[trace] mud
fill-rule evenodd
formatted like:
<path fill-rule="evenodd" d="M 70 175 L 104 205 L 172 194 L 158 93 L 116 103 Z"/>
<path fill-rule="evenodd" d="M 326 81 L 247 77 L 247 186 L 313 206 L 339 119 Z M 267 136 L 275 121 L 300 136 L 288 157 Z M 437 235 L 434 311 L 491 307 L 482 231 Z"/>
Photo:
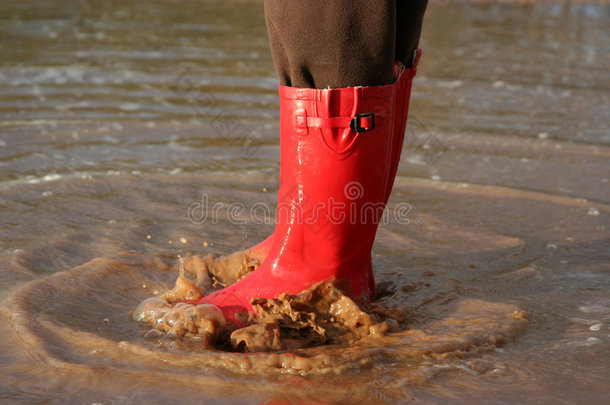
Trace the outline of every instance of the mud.
<path fill-rule="evenodd" d="M 140 303 L 131 316 L 136 321 L 145 323 L 154 328 L 146 336 L 156 336 L 157 332 L 176 337 L 203 340 L 207 347 L 219 349 L 229 348 L 234 351 L 253 352 L 304 348 L 326 344 L 336 344 L 349 345 L 366 336 L 381 335 L 392 329 L 398 330 L 398 321 L 392 318 L 382 319 L 383 309 L 377 309 L 376 313 L 368 314 L 331 283 L 322 282 L 296 295 L 283 294 L 273 299 L 256 298 L 252 300 L 254 311 L 249 318 L 247 327 L 238 328 L 228 325 L 218 308 L 210 304 L 195 305 L 184 302 L 197 299 L 213 291 L 201 289 L 185 275 L 184 259 L 179 258 L 179 273 L 173 288 L 157 297 L 149 298 Z M 188 257 L 189 271 L 194 274 L 197 280 L 205 280 L 204 284 L 227 285 L 217 280 L 235 279 L 235 273 L 242 275 L 244 269 L 256 269 L 252 265 L 253 261 L 243 251 L 228 257 L 216 258 L 210 255 L 202 259 L 198 256 Z M 226 265 L 231 262 L 235 263 L 239 270 Z M 241 255 L 242 260 L 234 260 Z"/>

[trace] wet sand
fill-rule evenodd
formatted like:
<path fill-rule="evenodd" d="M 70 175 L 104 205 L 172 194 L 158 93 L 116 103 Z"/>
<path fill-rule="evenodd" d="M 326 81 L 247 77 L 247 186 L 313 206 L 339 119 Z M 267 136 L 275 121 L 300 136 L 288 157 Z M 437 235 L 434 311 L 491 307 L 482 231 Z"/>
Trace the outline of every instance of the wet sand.
<path fill-rule="evenodd" d="M 183 403 L 376 402 L 604 403 L 609 388 L 610 304 L 609 253 L 610 62 L 608 58 L 610 10 L 607 5 L 559 3 L 529 4 L 431 4 L 423 38 L 424 57 L 415 85 L 407 141 L 385 223 L 380 226 L 373 258 L 379 293 L 373 307 L 363 308 L 377 323 L 393 318 L 387 328 L 296 348 L 290 338 L 256 353 L 243 353 L 244 345 L 222 346 L 195 336 L 179 337 L 150 332 L 151 326 L 131 319 L 138 304 L 171 288 L 178 274 L 178 256 L 232 253 L 261 241 L 273 230 L 272 215 L 257 220 L 247 214 L 257 201 L 273 208 L 277 190 L 277 85 L 267 47 L 262 12 L 258 3 L 196 2 L 182 1 L 175 4 L 134 2 L 76 3 L 60 12 L 41 2 L 30 8 L 18 4 L 2 5 L 0 81 L 0 308 L 0 403 L 102 403 L 165 402 L 180 397 Z M 212 288 L 211 281 L 200 277 L 198 286 Z"/>

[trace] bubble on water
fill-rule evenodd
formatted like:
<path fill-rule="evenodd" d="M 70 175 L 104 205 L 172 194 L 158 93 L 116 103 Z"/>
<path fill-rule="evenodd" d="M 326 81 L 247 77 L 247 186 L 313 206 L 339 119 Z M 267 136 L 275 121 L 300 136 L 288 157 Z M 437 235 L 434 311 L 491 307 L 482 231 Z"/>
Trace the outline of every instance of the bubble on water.
<path fill-rule="evenodd" d="M 49 182 L 58 180 L 62 178 L 62 176 L 58 174 L 49 174 L 44 176 L 40 179 L 40 180 L 44 182 Z"/>
<path fill-rule="evenodd" d="M 592 344 L 596 344 L 601 342 L 602 341 L 598 338 L 594 337 L 590 337 L 586 339 L 587 343 Z"/>
<path fill-rule="evenodd" d="M 156 329 L 152 329 L 145 333 L 144 338 L 148 339 L 152 339 L 159 338 L 163 336 L 163 333 L 160 331 Z"/>
<path fill-rule="evenodd" d="M 608 310 L 608 307 L 602 305 L 598 305 L 594 304 L 592 305 L 585 305 L 579 306 L 579 310 L 585 313 L 595 313 L 604 312 Z"/>
<path fill-rule="evenodd" d="M 102 138 L 105 142 L 110 143 L 111 143 L 115 144 L 121 142 L 117 138 L 107 135 Z"/>
<path fill-rule="evenodd" d="M 601 330 L 602 326 L 602 325 L 600 322 L 599 324 L 595 324 L 590 327 L 589 326 L 589 330 L 593 331 L 597 331 Z"/>
<path fill-rule="evenodd" d="M 170 305 L 164 300 L 158 297 L 151 297 L 141 302 L 138 306 L 133 313 L 132 318 L 136 321 L 141 322 L 145 322 L 153 324 L 159 320 L 166 312 L 170 310 Z"/>
<path fill-rule="evenodd" d="M 593 207 L 590 207 L 588 210 L 588 215 L 592 216 L 596 216 L 600 215 L 600 213 L 598 209 Z"/>
<path fill-rule="evenodd" d="M 547 139 L 549 135 L 549 134 L 545 132 L 542 132 L 538 134 L 538 138 L 541 139 Z"/>
<path fill-rule="evenodd" d="M 200 304 L 195 307 L 200 315 L 205 317 L 210 320 L 212 320 L 223 326 L 226 325 L 226 320 L 220 309 L 216 306 L 211 304 Z"/>
<path fill-rule="evenodd" d="M 439 82 L 439 87 L 444 88 L 456 88 L 462 86 L 463 82 L 460 80 L 455 80 L 453 81 L 443 82 Z"/>
<path fill-rule="evenodd" d="M 155 328 L 147 332 L 143 337 L 152 339 L 164 336 L 176 336 L 199 337 L 208 342 L 213 341 L 219 333 L 221 333 L 227 323 L 219 307 L 209 304 L 194 305 L 183 302 L 179 302 L 172 306 L 163 299 L 155 297 L 142 301 L 133 313 L 132 318 L 137 321 L 147 323 Z"/>
<path fill-rule="evenodd" d="M 142 107 L 138 104 L 134 103 L 124 103 L 119 106 L 119 107 L 121 110 L 128 111 L 135 111 L 140 109 Z"/>

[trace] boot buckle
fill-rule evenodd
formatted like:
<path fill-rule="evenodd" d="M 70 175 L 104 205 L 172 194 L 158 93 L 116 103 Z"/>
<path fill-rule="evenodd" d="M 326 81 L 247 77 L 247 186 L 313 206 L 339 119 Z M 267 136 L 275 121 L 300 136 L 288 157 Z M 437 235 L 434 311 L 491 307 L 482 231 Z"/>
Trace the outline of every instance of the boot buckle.
<path fill-rule="evenodd" d="M 353 131 L 358 133 L 362 132 L 366 132 L 375 129 L 375 113 L 363 113 L 354 117 L 350 122 L 350 127 Z"/>

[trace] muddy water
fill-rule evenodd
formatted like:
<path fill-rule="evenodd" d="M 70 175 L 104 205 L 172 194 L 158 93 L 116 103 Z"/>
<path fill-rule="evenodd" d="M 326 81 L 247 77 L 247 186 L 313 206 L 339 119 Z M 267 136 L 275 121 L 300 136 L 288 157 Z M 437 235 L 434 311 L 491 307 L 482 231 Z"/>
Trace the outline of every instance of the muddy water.
<path fill-rule="evenodd" d="M 179 1 L 173 2 L 61 2 L 3 2 L 0 6 L 0 301 L 0 400 L 7 403 L 103 403 L 164 402 L 179 396 L 184 403 L 353 402 L 400 402 L 603 403 L 610 388 L 609 204 L 610 154 L 610 9 L 608 5 L 555 3 L 532 5 L 496 4 L 431 4 L 422 43 L 425 53 L 415 87 L 406 146 L 385 223 L 380 228 L 374 251 L 375 272 L 379 286 L 378 306 L 400 318 L 400 330 L 352 343 L 252 354 L 207 349 L 198 342 L 146 335 L 149 328 L 130 319 L 137 303 L 173 285 L 178 254 L 227 254 L 260 241 L 271 232 L 278 160 L 276 81 L 267 47 L 261 5 L 256 2 Z M 250 214 L 257 201 L 271 208 Z"/>

